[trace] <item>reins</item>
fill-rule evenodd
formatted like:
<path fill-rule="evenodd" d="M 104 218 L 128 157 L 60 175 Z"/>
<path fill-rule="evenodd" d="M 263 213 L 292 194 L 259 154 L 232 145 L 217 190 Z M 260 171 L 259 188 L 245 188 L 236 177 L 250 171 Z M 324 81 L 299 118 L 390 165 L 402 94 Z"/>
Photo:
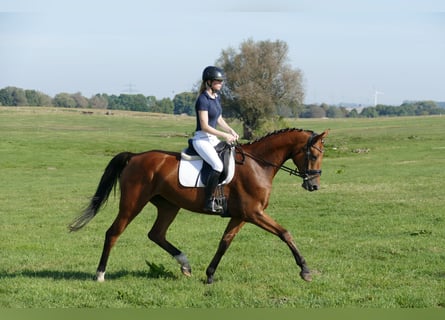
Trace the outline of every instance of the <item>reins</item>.
<path fill-rule="evenodd" d="M 277 168 L 286 172 L 292 175 L 300 177 L 304 180 L 308 180 L 314 178 L 315 175 L 321 175 L 322 170 L 309 170 L 308 167 L 309 163 L 309 159 L 311 155 L 310 148 L 313 147 L 317 149 L 318 151 L 323 152 L 323 151 L 316 147 L 312 146 L 312 141 L 315 135 L 316 134 L 312 134 L 309 138 L 307 143 L 304 148 L 306 152 L 306 168 L 304 172 L 300 172 L 297 168 L 293 169 L 284 165 L 277 165 L 256 156 L 243 150 L 240 145 L 236 144 L 235 149 L 242 157 L 241 161 L 235 161 L 239 164 L 243 164 L 245 160 L 245 155 L 256 161 L 264 164 L 270 166 Z"/>
<path fill-rule="evenodd" d="M 284 171 L 290 174 L 291 175 L 293 175 L 304 178 L 305 174 L 301 174 L 297 169 L 297 168 L 293 169 L 284 165 L 277 165 L 268 161 L 265 160 L 245 151 L 238 145 L 235 145 L 235 150 L 242 156 L 242 160 L 240 161 L 236 160 L 236 163 L 240 164 L 244 164 L 245 156 L 247 156 L 252 159 L 258 162 L 260 162 L 266 165 L 274 167 Z"/>

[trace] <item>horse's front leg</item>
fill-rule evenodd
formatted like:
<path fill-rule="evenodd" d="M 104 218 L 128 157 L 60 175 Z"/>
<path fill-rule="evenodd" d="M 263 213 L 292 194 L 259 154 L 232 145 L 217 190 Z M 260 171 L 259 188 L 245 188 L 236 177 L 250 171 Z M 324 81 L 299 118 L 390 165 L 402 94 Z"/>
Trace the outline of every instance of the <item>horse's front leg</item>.
<path fill-rule="evenodd" d="M 206 283 L 209 284 L 213 283 L 213 277 L 218 265 L 220 262 L 222 257 L 228 248 L 233 239 L 245 223 L 243 220 L 236 218 L 232 218 L 229 222 L 223 235 L 222 239 L 220 240 L 218 248 L 215 254 L 206 271 L 207 279 Z"/>
<path fill-rule="evenodd" d="M 269 216 L 263 212 L 257 214 L 252 217 L 253 221 L 249 221 L 267 231 L 278 236 L 282 240 L 287 244 L 291 251 L 294 257 L 297 264 L 301 269 L 300 275 L 302 279 L 309 282 L 313 280 L 309 269 L 304 258 L 299 251 L 295 243 L 291 234 Z"/>
<path fill-rule="evenodd" d="M 301 278 L 304 280 L 309 282 L 312 281 L 312 276 L 304 258 L 299 251 L 293 239 L 291 234 L 287 231 L 284 232 L 284 233 L 280 235 L 280 238 L 287 244 L 291 251 L 296 261 L 297 265 L 299 265 L 301 269 L 300 274 Z"/>

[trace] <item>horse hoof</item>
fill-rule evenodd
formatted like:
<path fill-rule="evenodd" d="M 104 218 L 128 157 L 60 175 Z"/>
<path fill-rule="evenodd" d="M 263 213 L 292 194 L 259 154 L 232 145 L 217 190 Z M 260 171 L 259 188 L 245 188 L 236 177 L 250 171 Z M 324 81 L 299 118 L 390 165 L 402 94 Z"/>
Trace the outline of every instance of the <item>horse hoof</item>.
<path fill-rule="evenodd" d="M 310 282 L 312 281 L 312 276 L 310 272 L 302 272 L 304 271 L 300 272 L 300 274 L 301 278 L 305 281 Z"/>
<path fill-rule="evenodd" d="M 181 266 L 181 270 L 182 274 L 188 277 L 191 277 L 192 273 L 191 272 L 191 268 L 186 266 Z"/>
<path fill-rule="evenodd" d="M 213 277 L 208 277 L 206 283 L 207 284 L 212 284 L 213 282 Z"/>

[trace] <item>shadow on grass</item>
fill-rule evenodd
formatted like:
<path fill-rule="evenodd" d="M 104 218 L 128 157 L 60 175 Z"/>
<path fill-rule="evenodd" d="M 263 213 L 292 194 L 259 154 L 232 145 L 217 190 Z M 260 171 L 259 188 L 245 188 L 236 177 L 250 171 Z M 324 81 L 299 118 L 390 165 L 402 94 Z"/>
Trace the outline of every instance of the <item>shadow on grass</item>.
<path fill-rule="evenodd" d="M 15 278 L 19 277 L 36 278 L 59 280 L 95 280 L 95 274 L 91 273 L 76 271 L 43 270 L 26 270 L 26 269 L 10 273 L 5 271 L 0 271 L 0 279 L 5 278 Z M 122 270 L 119 271 L 106 273 L 106 279 L 120 279 L 128 277 L 135 277 L 156 279 L 160 278 L 169 279 L 176 279 L 179 277 L 167 269 L 161 264 L 159 265 L 146 261 L 149 270 L 134 271 Z"/>

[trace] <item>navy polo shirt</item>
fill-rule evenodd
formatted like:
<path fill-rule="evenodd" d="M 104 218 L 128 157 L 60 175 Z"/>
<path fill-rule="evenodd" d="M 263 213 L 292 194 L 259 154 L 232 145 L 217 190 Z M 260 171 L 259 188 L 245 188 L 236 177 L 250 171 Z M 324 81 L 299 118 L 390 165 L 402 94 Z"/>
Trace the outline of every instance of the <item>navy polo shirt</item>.
<path fill-rule="evenodd" d="M 201 93 L 198 98 L 195 105 L 196 117 L 197 123 L 196 127 L 196 131 L 200 131 L 202 129 L 199 120 L 198 111 L 208 111 L 208 119 L 210 127 L 216 128 L 218 119 L 222 113 L 222 109 L 219 95 L 214 99 L 210 97 L 206 91 Z"/>

